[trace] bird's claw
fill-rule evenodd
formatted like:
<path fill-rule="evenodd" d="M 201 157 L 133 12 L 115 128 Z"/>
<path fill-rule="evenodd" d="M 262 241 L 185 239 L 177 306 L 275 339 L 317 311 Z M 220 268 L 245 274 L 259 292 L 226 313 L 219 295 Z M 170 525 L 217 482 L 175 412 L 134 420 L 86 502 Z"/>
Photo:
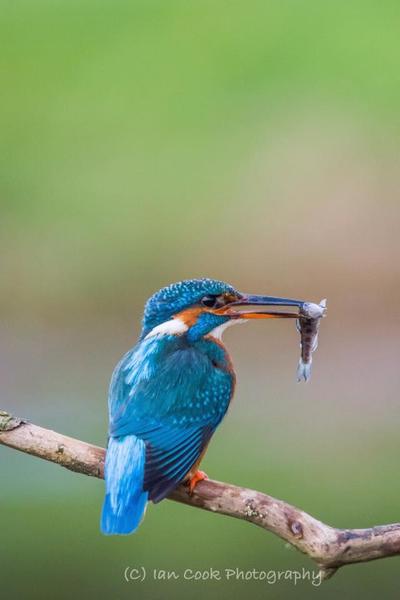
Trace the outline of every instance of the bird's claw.
<path fill-rule="evenodd" d="M 206 473 L 200 470 L 197 470 L 194 474 L 188 481 L 188 486 L 189 490 L 188 491 L 189 495 L 193 495 L 196 485 L 201 481 L 208 479 L 208 477 Z"/>

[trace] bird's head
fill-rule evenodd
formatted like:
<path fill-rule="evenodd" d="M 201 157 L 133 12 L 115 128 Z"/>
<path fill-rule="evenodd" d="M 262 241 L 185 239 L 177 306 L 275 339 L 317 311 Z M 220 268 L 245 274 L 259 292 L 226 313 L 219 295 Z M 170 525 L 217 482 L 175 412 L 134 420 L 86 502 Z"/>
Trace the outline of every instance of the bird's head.
<path fill-rule="evenodd" d="M 264 309 L 269 306 L 288 306 L 301 307 L 304 302 L 292 299 L 241 293 L 230 285 L 222 281 L 204 278 L 187 280 L 175 283 L 161 289 L 148 300 L 145 307 L 141 339 L 151 335 L 164 334 L 178 335 L 185 334 L 192 340 L 198 339 L 203 336 L 209 334 L 219 337 L 223 329 L 229 325 L 251 319 L 284 318 L 297 318 L 298 314 L 294 312 L 281 312 Z"/>

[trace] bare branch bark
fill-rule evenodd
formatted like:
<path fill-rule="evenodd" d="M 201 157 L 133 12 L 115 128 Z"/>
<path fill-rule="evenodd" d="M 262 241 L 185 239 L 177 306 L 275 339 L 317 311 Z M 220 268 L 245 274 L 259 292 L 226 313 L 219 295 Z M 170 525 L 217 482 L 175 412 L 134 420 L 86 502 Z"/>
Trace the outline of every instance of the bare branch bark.
<path fill-rule="evenodd" d="M 289 543 L 315 561 L 321 571 L 321 575 L 325 578 L 332 576 L 339 567 L 349 564 L 368 561 L 400 554 L 400 523 L 380 526 L 364 529 L 338 529 L 325 524 L 303 511 L 283 501 L 260 492 L 213 480 L 204 480 L 197 485 L 193 495 L 189 495 L 187 488 L 182 484 L 170 495 L 170 499 L 198 508 L 248 521 L 273 533 Z M 70 470 L 94 477 L 103 478 L 105 450 L 101 448 L 38 426 L 0 411 L 0 444 L 58 464 Z"/>

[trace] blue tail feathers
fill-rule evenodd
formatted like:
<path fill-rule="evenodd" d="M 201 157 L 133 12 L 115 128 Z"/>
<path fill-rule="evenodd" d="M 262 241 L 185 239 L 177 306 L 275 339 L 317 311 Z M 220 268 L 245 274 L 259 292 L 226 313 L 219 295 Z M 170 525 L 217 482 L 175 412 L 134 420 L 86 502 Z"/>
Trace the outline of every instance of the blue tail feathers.
<path fill-rule="evenodd" d="M 105 469 L 106 493 L 103 506 L 101 520 L 101 530 L 105 535 L 122 534 L 128 534 L 134 532 L 140 524 L 145 511 L 149 493 L 143 491 L 143 486 L 145 462 L 145 442 L 133 435 L 128 435 L 117 438 L 110 438 L 106 456 Z"/>

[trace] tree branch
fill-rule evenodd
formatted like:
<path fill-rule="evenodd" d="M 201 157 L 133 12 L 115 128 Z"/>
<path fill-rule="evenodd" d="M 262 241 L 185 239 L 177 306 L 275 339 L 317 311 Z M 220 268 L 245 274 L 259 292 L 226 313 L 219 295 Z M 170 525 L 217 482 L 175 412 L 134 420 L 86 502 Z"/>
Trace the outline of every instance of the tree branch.
<path fill-rule="evenodd" d="M 303 511 L 285 502 L 260 492 L 213 480 L 204 480 L 197 485 L 191 497 L 184 485 L 179 486 L 168 498 L 195 507 L 248 521 L 273 533 L 289 543 L 315 561 L 321 570 L 322 577 L 327 578 L 333 575 L 339 567 L 349 564 L 368 561 L 400 554 L 400 523 L 363 529 L 338 529 L 325 524 Z M 0 444 L 58 464 L 78 473 L 103 478 L 105 450 L 101 448 L 38 426 L 0 410 Z"/>

